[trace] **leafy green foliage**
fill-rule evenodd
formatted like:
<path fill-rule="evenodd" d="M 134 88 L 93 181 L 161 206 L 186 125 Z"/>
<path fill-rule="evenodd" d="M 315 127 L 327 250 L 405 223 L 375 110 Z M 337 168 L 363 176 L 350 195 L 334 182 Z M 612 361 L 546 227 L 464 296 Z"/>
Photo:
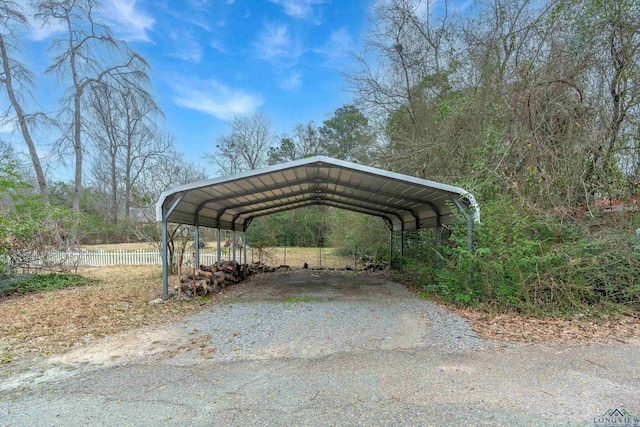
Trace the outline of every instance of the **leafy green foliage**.
<path fill-rule="evenodd" d="M 436 272 L 436 286 L 428 287 L 449 301 L 459 305 L 487 307 L 499 311 L 512 311 L 536 315 L 563 315 L 600 309 L 628 310 L 640 308 L 640 252 L 637 248 L 639 238 L 634 232 L 638 219 L 631 216 L 611 217 L 611 214 L 604 214 L 590 220 L 567 222 L 551 215 L 531 214 L 507 197 L 498 197 L 483 204 L 483 223 L 475 226 L 475 248 L 472 254 L 467 251 L 464 224 L 456 224 L 451 239 L 442 247 L 443 268 Z"/>
<path fill-rule="evenodd" d="M 88 279 L 78 275 L 72 274 L 53 274 L 31 275 L 22 275 L 10 277 L 0 276 L 0 297 L 15 294 L 23 294 L 35 292 L 39 292 L 52 291 L 74 286 L 83 286 L 97 283 L 99 281 L 92 279 Z"/>
<path fill-rule="evenodd" d="M 319 130 L 321 137 L 321 146 L 323 153 L 331 157 L 344 160 L 361 163 L 366 163 L 369 158 L 369 151 L 373 142 L 373 138 L 369 128 L 368 120 L 360 110 L 353 105 L 346 105 L 337 109 L 334 113 L 333 117 L 323 122 L 322 126 Z"/>
<path fill-rule="evenodd" d="M 330 209 L 320 206 L 311 206 L 257 218 L 251 225 L 247 234 L 248 244 L 255 246 L 289 246 L 312 247 L 321 247 L 325 246 L 330 220 Z"/>
<path fill-rule="evenodd" d="M 357 256 L 359 260 L 369 259 L 376 260 L 386 259 L 389 254 L 388 242 L 389 240 L 389 232 L 384 222 L 379 218 L 343 210 L 334 209 L 331 211 L 329 240 L 330 246 L 335 248 L 337 254 L 344 256 Z"/>

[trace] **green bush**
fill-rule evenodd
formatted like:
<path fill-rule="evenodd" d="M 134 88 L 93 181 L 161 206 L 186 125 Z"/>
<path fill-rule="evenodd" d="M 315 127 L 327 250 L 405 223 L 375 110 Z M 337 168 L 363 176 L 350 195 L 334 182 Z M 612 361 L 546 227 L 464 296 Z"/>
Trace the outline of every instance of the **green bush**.
<path fill-rule="evenodd" d="M 485 307 L 498 311 L 513 311 L 534 315 L 568 315 L 574 313 L 607 310 L 619 311 L 640 308 L 640 254 L 638 238 L 635 232 L 637 217 L 616 217 L 609 214 L 577 219 L 570 222 L 551 215 L 527 212 L 505 197 L 483 203 L 483 222 L 474 227 L 474 253 L 469 253 L 466 248 L 466 237 L 463 222 L 456 224 L 451 238 L 442 248 L 442 268 L 436 272 L 435 286 L 429 287 L 448 301 L 460 305 Z"/>

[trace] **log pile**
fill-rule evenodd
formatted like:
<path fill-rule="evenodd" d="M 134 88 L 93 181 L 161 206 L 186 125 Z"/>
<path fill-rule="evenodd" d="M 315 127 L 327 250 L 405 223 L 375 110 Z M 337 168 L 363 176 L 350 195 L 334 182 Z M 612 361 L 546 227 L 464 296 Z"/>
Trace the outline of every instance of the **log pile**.
<path fill-rule="evenodd" d="M 380 271 L 388 269 L 386 268 L 388 267 L 384 264 L 380 263 L 368 263 L 364 268 L 364 270 L 371 271 Z"/>
<path fill-rule="evenodd" d="M 255 272 L 247 265 L 242 265 L 235 261 L 222 261 L 219 267 L 216 265 L 207 266 L 201 264 L 198 269 L 188 274 L 180 279 L 180 287 L 177 294 L 183 293 L 187 296 L 197 295 L 200 296 L 219 292 L 222 288 L 236 284 L 245 279 Z"/>
<path fill-rule="evenodd" d="M 245 280 L 253 274 L 274 272 L 283 269 L 289 269 L 289 266 L 272 267 L 258 262 L 250 265 L 246 264 L 240 264 L 236 261 L 222 261 L 219 267 L 215 264 L 210 266 L 200 265 L 198 269 L 180 278 L 180 286 L 176 289 L 178 296 L 183 295 L 190 298 L 192 295 L 203 296 L 209 294 L 217 293 L 222 289 L 226 287 L 231 286 Z"/>

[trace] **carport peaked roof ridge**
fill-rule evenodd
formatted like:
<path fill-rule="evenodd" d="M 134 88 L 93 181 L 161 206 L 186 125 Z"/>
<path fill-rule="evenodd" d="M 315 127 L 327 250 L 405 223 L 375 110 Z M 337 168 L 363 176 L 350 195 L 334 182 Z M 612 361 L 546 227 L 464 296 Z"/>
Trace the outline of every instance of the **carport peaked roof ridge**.
<path fill-rule="evenodd" d="M 332 206 L 381 217 L 395 230 L 431 227 L 452 222 L 456 211 L 461 202 L 475 220 L 479 221 L 479 208 L 472 194 L 462 188 L 323 156 L 312 157 L 230 175 L 176 186 L 162 193 L 156 206 L 156 216 L 158 221 L 195 225 L 240 231 L 244 231 L 255 217 L 314 204 Z"/>

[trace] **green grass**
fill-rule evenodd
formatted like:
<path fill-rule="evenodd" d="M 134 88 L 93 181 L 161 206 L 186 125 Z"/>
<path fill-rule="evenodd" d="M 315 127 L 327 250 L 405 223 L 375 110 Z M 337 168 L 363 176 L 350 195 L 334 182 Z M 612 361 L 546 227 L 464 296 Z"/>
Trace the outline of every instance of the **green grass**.
<path fill-rule="evenodd" d="M 316 297 L 309 295 L 291 295 L 293 296 L 288 296 L 280 299 L 279 302 L 290 303 L 315 302 L 323 302 L 328 300 L 326 298 Z"/>
<path fill-rule="evenodd" d="M 0 297 L 15 294 L 23 294 L 37 292 L 53 291 L 74 286 L 81 286 L 99 282 L 94 279 L 90 279 L 74 274 L 63 274 L 49 273 L 51 274 L 33 275 L 22 275 L 10 277 L 0 277 Z"/>

